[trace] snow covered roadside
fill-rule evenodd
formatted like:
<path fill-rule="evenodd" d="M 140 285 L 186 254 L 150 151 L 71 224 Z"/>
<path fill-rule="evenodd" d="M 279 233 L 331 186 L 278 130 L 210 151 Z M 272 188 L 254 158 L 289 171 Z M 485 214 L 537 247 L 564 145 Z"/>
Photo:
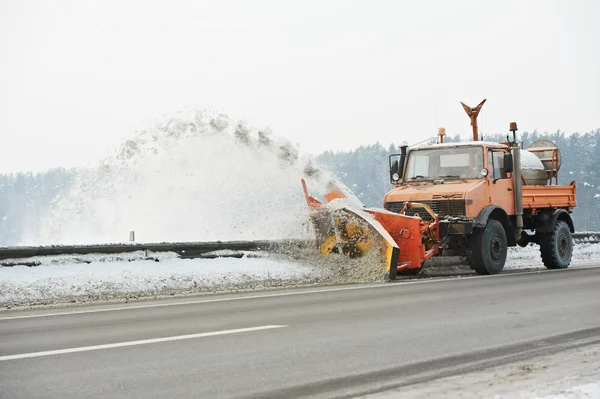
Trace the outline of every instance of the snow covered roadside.
<path fill-rule="evenodd" d="M 176 253 L 148 253 L 140 251 L 134 253 L 106 255 L 69 255 L 38 257 L 0 262 L 4 264 L 16 264 L 24 262 L 35 267 L 18 265 L 0 268 L 0 308 L 74 302 L 103 301 L 164 295 L 225 292 L 271 288 L 279 288 L 321 283 L 333 284 L 383 281 L 383 275 L 380 271 L 381 264 L 373 259 L 362 259 L 350 260 L 344 257 L 331 257 L 325 259 L 308 252 L 287 255 L 252 251 L 215 251 L 209 256 L 223 256 L 212 259 L 180 259 Z M 539 246 L 532 244 L 525 248 L 510 248 L 505 269 L 539 268 L 544 269 L 539 252 Z M 575 244 L 571 268 L 596 262 L 600 257 L 600 244 Z M 465 267 L 457 273 L 470 273 L 469 268 Z"/>
<path fill-rule="evenodd" d="M 499 366 L 484 370 L 440 379 L 424 383 L 366 396 L 366 398 L 377 399 L 402 397 L 413 398 L 456 398 L 531 399 L 600 399 L 600 345 L 590 345 L 546 356 L 534 358 L 526 361 Z"/>
<path fill-rule="evenodd" d="M 20 266 L 0 267 L 0 307 L 10 307 L 18 305 L 48 304 L 56 302 L 74 302 L 175 294 L 229 291 L 308 284 L 318 282 L 320 273 L 307 263 L 301 263 L 279 255 L 245 252 L 243 258 L 221 257 L 213 259 L 180 259 L 175 253 L 146 254 L 141 252 L 113 255 L 55 256 L 27 258 L 27 262 L 42 263 L 35 267 Z M 234 255 L 226 252 L 218 255 Z"/>
<path fill-rule="evenodd" d="M 505 269 L 536 268 L 545 268 L 542 262 L 539 245 L 535 244 L 529 244 L 526 248 L 518 247 L 512 247 L 508 249 L 508 254 Z M 589 264 L 600 259 L 600 243 L 581 243 L 574 245 L 573 249 L 572 262 L 570 267 L 581 265 Z"/>

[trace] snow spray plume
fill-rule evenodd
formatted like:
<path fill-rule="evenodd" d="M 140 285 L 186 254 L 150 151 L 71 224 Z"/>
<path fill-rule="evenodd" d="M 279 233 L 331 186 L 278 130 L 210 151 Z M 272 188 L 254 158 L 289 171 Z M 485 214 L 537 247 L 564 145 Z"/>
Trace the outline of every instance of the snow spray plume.
<path fill-rule="evenodd" d="M 69 193 L 56 201 L 49 215 L 42 223 L 37 231 L 29 234 L 27 240 L 37 244 L 69 244 L 123 242 L 128 240 L 130 231 L 135 231 L 136 241 L 151 242 L 274 239 L 305 237 L 311 233 L 307 227 L 307 210 L 300 182 L 302 177 L 310 180 L 312 189 L 323 190 L 331 174 L 316 167 L 308 157 L 301 155 L 291 143 L 275 137 L 267 130 L 255 131 L 243 123 L 236 123 L 224 115 L 199 110 L 164 119 L 125 142 L 115 155 L 102 161 L 96 169 L 82 173 Z"/>

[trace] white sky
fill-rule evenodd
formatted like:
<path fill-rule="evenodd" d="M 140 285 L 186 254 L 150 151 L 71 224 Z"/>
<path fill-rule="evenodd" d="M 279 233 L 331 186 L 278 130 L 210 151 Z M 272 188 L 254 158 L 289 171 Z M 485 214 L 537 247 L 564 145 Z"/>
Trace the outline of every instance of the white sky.
<path fill-rule="evenodd" d="M 481 132 L 506 132 L 510 121 L 517 121 L 521 131 L 542 130 L 587 131 L 600 128 L 600 2 L 594 0 L 470 1 L 230 1 L 50 1 L 0 0 L 0 172 L 79 165 L 102 158 L 125 137 L 148 125 L 151 119 L 189 107 L 211 107 L 236 119 L 245 119 L 256 127 L 270 126 L 276 134 L 287 137 L 306 151 L 317 152 L 327 149 L 348 149 L 378 141 L 384 144 L 419 141 L 436 134 L 438 126 L 446 126 L 448 134 L 470 134 L 469 121 L 459 102 L 475 105 L 484 98 L 488 99 L 480 115 Z"/>

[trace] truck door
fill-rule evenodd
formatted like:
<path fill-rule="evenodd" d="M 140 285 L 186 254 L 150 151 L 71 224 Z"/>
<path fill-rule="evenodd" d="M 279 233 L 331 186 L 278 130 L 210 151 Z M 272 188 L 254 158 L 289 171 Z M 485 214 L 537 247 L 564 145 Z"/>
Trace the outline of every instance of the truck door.
<path fill-rule="evenodd" d="M 504 209 L 508 215 L 514 215 L 514 195 L 512 178 L 507 176 L 507 174 L 504 170 L 504 164 L 503 159 L 506 152 L 502 150 L 488 150 L 488 168 L 490 170 L 488 174 L 489 178 L 488 180 L 490 197 L 490 204 L 498 206 Z"/>

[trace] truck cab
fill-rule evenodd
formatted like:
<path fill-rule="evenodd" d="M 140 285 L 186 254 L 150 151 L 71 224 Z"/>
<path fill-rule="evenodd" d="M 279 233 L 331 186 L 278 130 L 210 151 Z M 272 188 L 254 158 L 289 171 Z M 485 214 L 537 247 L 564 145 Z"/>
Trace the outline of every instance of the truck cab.
<path fill-rule="evenodd" d="M 401 209 L 406 201 L 424 203 L 430 206 L 442 219 L 449 218 L 475 219 L 483 207 L 494 199 L 494 203 L 501 207 L 509 214 L 515 214 L 510 171 L 506 171 L 505 158 L 510 155 L 510 148 L 504 144 L 483 142 L 468 142 L 464 143 L 447 143 L 409 149 L 401 179 L 399 174 L 395 181 L 393 173 L 391 178 L 395 188 L 386 194 L 384 200 L 384 207 L 389 210 Z"/>
<path fill-rule="evenodd" d="M 506 162 L 510 163 L 510 147 L 499 143 L 474 141 L 462 143 L 449 143 L 413 148 L 407 152 L 401 179 L 398 174 L 390 176 L 395 187 L 384 196 L 384 208 L 393 212 L 399 212 L 406 202 L 415 202 L 428 205 L 439 217 L 441 238 L 450 234 L 471 234 L 475 221 L 486 206 L 493 205 L 503 210 L 506 215 L 514 215 L 513 182 L 511 178 L 511 168 L 506 166 Z M 412 216 L 419 213 L 419 208 L 406 210 L 406 214 Z"/>
<path fill-rule="evenodd" d="M 540 244 L 544 262 L 548 268 L 562 268 L 570 263 L 572 245 L 570 235 L 575 230 L 569 213 L 575 205 L 575 187 L 574 182 L 569 186 L 547 185 L 556 170 L 546 170 L 540 158 L 533 153 L 516 148 L 516 143 L 501 143 L 481 141 L 471 141 L 458 143 L 443 143 L 409 148 L 401 146 L 401 153 L 390 156 L 390 179 L 394 187 L 384 197 L 383 205 L 386 210 L 408 216 L 415 216 L 437 224 L 437 236 L 427 235 L 422 238 L 426 249 L 435 248 L 435 256 L 465 256 L 471 267 L 481 274 L 495 274 L 502 270 L 506 259 L 508 247 L 519 245 L 525 246 L 531 242 Z M 422 207 L 405 206 L 408 202 L 425 205 L 433 212 L 424 212 Z M 524 162 L 516 165 L 512 155 L 517 152 Z M 438 220 L 432 220 L 433 213 Z M 529 235 L 526 230 L 534 232 Z"/>

